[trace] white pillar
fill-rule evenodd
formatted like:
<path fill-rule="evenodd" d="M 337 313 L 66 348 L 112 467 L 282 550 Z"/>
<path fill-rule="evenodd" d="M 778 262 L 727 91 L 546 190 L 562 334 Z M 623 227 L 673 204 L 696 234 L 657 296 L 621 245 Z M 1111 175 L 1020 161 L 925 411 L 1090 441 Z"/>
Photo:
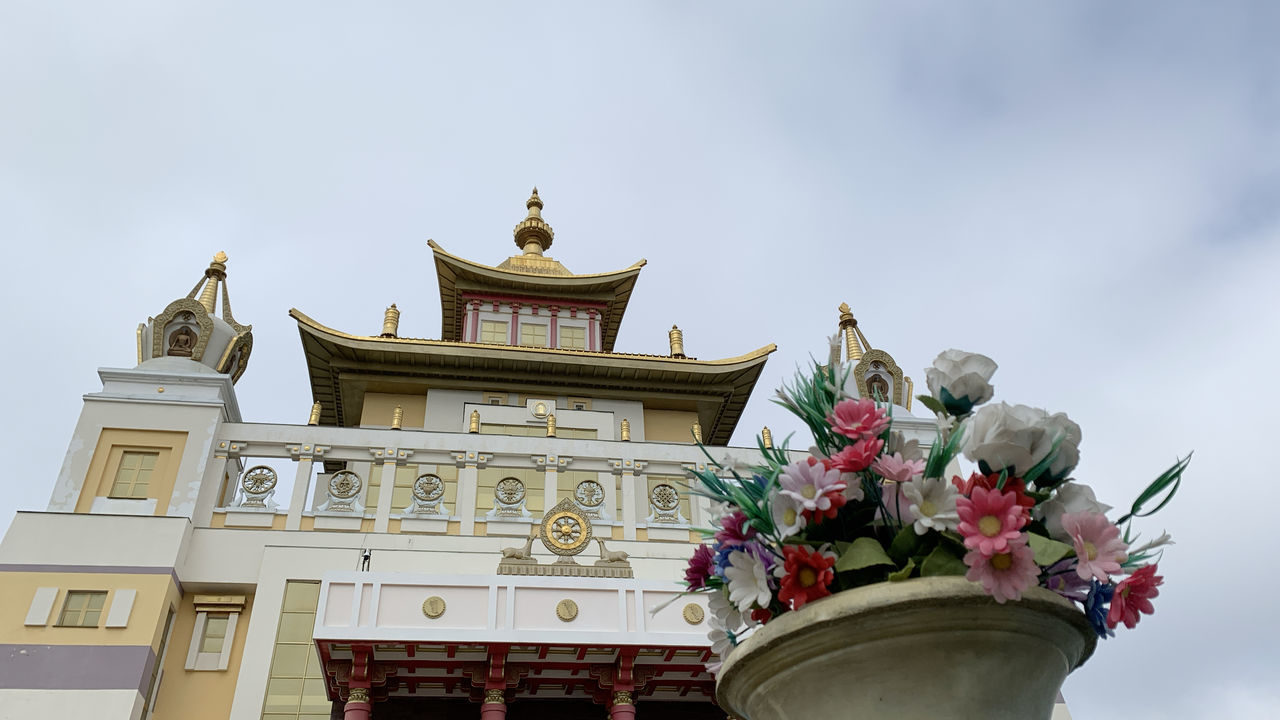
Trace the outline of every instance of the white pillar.
<path fill-rule="evenodd" d="M 624 540 L 636 540 L 637 536 L 636 528 L 637 522 L 636 481 L 638 476 L 627 474 L 619 475 L 622 487 L 622 513 L 621 518 L 623 525 L 623 532 Z"/>
<path fill-rule="evenodd" d="M 458 473 L 456 499 L 456 512 L 461 522 L 461 534 L 465 536 L 473 535 L 477 510 L 476 506 L 477 498 L 478 472 L 476 465 L 472 464 L 466 464 L 458 468 Z"/>
<path fill-rule="evenodd" d="M 558 501 L 558 467 L 554 457 L 548 457 L 545 466 L 544 503 L 543 508 L 544 513 L 549 512 L 555 505 Z"/>
<path fill-rule="evenodd" d="M 300 530 L 300 520 L 306 506 L 314 460 L 310 457 L 302 457 L 298 460 L 295 479 L 287 515 L 285 530 Z"/>
<path fill-rule="evenodd" d="M 393 499 L 396 469 L 397 465 L 394 459 L 387 459 L 381 464 L 380 485 L 380 492 L 375 515 L 374 532 L 389 532 L 389 519 Z"/>

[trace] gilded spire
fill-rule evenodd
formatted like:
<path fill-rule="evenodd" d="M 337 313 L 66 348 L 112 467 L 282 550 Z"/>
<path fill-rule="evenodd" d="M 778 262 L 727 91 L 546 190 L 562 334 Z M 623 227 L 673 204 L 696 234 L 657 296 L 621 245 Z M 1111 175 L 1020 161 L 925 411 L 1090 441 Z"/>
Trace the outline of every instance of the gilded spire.
<path fill-rule="evenodd" d="M 310 426 L 317 426 L 319 425 L 322 408 L 322 404 L 318 401 L 315 401 L 312 406 L 307 424 Z"/>
<path fill-rule="evenodd" d="M 526 204 L 528 213 L 525 219 L 515 226 L 513 231 L 515 244 L 522 249 L 525 255 L 541 255 L 551 246 L 554 235 L 552 227 L 541 218 L 541 211 L 544 205 L 538 194 L 536 186 Z"/>
<path fill-rule="evenodd" d="M 216 302 L 219 281 L 225 281 L 227 256 L 224 251 L 218 251 L 205 272 L 204 286 L 200 296 L 199 301 L 211 317 L 214 313 Z"/>
<path fill-rule="evenodd" d="M 393 411 L 391 429 L 396 430 L 401 430 L 402 428 L 404 411 L 401 405 L 397 404 Z"/>
<path fill-rule="evenodd" d="M 838 308 L 840 312 L 839 327 L 845 338 L 847 359 L 851 363 L 855 363 L 862 358 L 863 352 L 858 339 L 857 323 L 847 303 L 842 303 Z"/>
<path fill-rule="evenodd" d="M 546 437 L 557 437 L 557 432 L 556 419 L 553 413 L 548 415 L 546 421 Z"/>
<path fill-rule="evenodd" d="M 696 443 L 703 444 L 702 427 L 699 421 L 696 419 L 692 422 L 691 431 L 694 439 Z"/>
<path fill-rule="evenodd" d="M 631 441 L 630 423 L 628 418 L 622 418 L 620 426 L 621 441 L 626 442 Z"/>
<path fill-rule="evenodd" d="M 763 447 L 770 450 L 773 446 L 772 434 L 770 428 L 764 426 L 762 430 L 761 437 Z"/>
<path fill-rule="evenodd" d="M 481 420 L 478 410 L 473 410 L 469 418 L 469 422 L 468 433 L 479 433 Z"/>

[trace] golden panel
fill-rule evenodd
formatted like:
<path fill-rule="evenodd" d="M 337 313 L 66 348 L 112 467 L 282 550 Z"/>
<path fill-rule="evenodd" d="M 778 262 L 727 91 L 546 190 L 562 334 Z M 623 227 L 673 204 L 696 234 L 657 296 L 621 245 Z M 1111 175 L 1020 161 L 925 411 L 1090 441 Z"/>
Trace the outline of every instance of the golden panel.
<path fill-rule="evenodd" d="M 566 598 L 557 603 L 556 608 L 556 615 L 561 621 L 570 622 L 574 620 L 578 614 L 578 606 L 574 600 Z"/>

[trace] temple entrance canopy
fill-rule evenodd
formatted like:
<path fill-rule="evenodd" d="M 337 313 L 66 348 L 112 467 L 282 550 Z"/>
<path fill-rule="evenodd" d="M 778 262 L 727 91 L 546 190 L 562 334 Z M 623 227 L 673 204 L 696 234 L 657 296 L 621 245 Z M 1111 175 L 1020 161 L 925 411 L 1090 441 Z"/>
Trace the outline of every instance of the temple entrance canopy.
<path fill-rule="evenodd" d="M 705 634 L 706 605 L 704 597 L 681 597 L 675 584 L 620 578 L 581 578 L 492 575 L 414 575 L 402 573 L 333 572 L 323 578 L 313 640 L 326 670 L 329 696 L 360 712 L 383 701 L 421 698 L 481 701 L 481 717 L 501 717 L 508 703 L 536 700 L 585 700 L 608 707 L 611 717 L 633 717 L 636 701 L 697 703 L 709 709 L 715 681 L 703 666 L 711 657 Z"/>

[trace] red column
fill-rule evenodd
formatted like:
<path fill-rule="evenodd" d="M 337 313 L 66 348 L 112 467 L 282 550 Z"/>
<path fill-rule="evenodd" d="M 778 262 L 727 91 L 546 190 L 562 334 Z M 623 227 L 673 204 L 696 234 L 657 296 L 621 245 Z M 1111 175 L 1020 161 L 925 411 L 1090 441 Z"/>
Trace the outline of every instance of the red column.
<path fill-rule="evenodd" d="M 511 307 L 512 315 L 510 333 L 510 345 L 514 346 L 519 345 L 519 311 L 521 307 L 521 303 L 511 303 Z"/>
<path fill-rule="evenodd" d="M 500 688 L 490 688 L 485 690 L 485 698 L 481 708 L 481 720 L 502 720 L 505 718 L 507 711 L 504 694 L 504 689 Z"/>
<path fill-rule="evenodd" d="M 548 308 L 550 313 L 549 328 L 549 335 L 548 342 L 550 348 L 558 348 L 558 319 L 559 307 L 553 305 Z"/>
<path fill-rule="evenodd" d="M 469 303 L 470 308 L 469 315 L 469 325 L 466 336 L 463 339 L 473 343 L 477 341 L 478 336 L 480 300 L 471 300 Z"/>
<path fill-rule="evenodd" d="M 371 706 L 368 687 L 350 687 L 349 698 L 344 707 L 344 720 L 371 720 Z"/>
<path fill-rule="evenodd" d="M 610 707 L 610 716 L 611 720 L 634 720 L 636 716 L 634 702 L 634 696 L 631 691 L 621 690 L 615 690 L 613 694 L 613 701 Z"/>

